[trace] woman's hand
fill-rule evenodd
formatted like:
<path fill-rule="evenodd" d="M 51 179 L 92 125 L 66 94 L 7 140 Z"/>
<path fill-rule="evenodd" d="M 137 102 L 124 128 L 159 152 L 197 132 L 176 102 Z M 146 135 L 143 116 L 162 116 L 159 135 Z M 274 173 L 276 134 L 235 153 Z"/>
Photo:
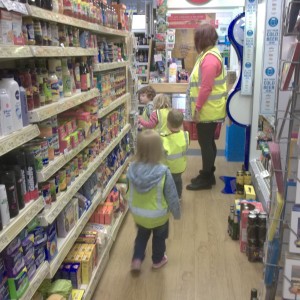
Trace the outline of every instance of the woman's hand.
<path fill-rule="evenodd" d="M 199 123 L 200 119 L 200 111 L 199 111 L 196 109 L 195 109 L 193 117 L 193 121 L 196 123 Z"/>

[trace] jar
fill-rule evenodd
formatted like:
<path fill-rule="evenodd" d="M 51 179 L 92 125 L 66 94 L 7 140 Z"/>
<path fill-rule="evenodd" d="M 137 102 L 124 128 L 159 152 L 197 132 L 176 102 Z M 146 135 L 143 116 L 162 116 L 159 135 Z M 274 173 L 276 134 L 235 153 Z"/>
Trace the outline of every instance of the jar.
<path fill-rule="evenodd" d="M 43 44 L 43 40 L 42 31 L 41 22 L 38 20 L 34 20 L 34 29 L 35 45 L 37 45 L 42 46 Z"/>
<path fill-rule="evenodd" d="M 49 104 L 52 103 L 52 98 L 53 100 L 51 89 L 51 85 L 48 72 L 46 68 L 42 69 L 43 85 L 43 91 L 45 95 L 45 104 Z"/>
<path fill-rule="evenodd" d="M 34 108 L 39 108 L 41 105 L 40 101 L 39 86 L 39 81 L 37 73 L 35 67 L 33 70 L 32 68 L 30 73 L 31 77 L 32 87 L 33 96 Z"/>
<path fill-rule="evenodd" d="M 60 191 L 65 191 L 67 188 L 67 183 L 66 172 L 66 168 L 62 168 L 64 169 L 59 170 L 59 187 Z"/>
<path fill-rule="evenodd" d="M 52 99 L 53 102 L 57 102 L 58 101 L 60 97 L 59 92 L 59 83 L 57 75 L 56 76 L 55 72 L 51 71 L 50 73 L 49 71 L 49 77 L 51 91 Z"/>

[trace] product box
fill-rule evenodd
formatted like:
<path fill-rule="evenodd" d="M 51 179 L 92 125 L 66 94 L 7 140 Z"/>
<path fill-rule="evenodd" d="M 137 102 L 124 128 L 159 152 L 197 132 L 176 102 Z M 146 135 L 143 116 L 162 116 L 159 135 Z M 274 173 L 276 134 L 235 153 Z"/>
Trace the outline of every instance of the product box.
<path fill-rule="evenodd" d="M 14 45 L 25 45 L 23 33 L 22 28 L 22 16 L 19 14 L 15 13 L 11 13 L 12 19 L 12 23 L 13 37 Z"/>
<path fill-rule="evenodd" d="M 300 253 L 300 238 L 297 238 L 300 237 L 300 204 L 295 204 L 293 207 L 293 209 L 291 215 L 291 228 L 289 238 L 289 252 L 294 253 Z"/>
<path fill-rule="evenodd" d="M 289 256 L 291 255 L 285 257 L 285 263 L 283 281 L 283 298 L 286 299 L 295 300 L 293 299 L 298 299 L 297 295 L 299 295 L 300 291 L 300 260 L 295 256 Z"/>
<path fill-rule="evenodd" d="M 58 237 L 66 237 L 71 230 L 72 230 L 76 223 L 78 219 L 78 199 L 77 202 L 77 206 L 75 201 L 68 204 L 65 208 L 60 214 L 57 219 L 57 225 Z"/>
<path fill-rule="evenodd" d="M 11 13 L 5 10 L 1 9 L 0 10 L 0 44 L 7 45 L 13 45 L 13 34 L 12 21 L 12 17 Z"/>
<path fill-rule="evenodd" d="M 79 288 L 81 285 L 81 264 L 79 263 L 73 263 L 69 272 L 70 272 L 70 276 L 69 276 L 72 283 L 73 288 Z"/>
<path fill-rule="evenodd" d="M 82 300 L 83 298 L 83 296 L 85 292 L 85 290 L 73 289 L 72 290 L 72 300 Z"/>
<path fill-rule="evenodd" d="M 14 278 L 8 278 L 8 281 L 9 291 L 11 299 L 18 299 L 24 294 L 28 287 L 29 283 L 28 274 L 27 276 L 27 271 L 26 267 Z"/>
<path fill-rule="evenodd" d="M 90 252 L 83 255 L 81 263 L 82 273 L 82 284 L 89 284 L 90 281 L 92 277 L 93 267 L 94 269 L 94 264 L 93 253 Z"/>
<path fill-rule="evenodd" d="M 240 251 L 244 253 L 246 252 L 247 244 L 247 234 L 248 218 L 249 210 L 243 210 L 241 215 L 240 218 Z M 263 212 L 264 210 L 262 204 L 259 202 L 243 200 L 243 201 L 240 202 L 241 204 L 245 202 L 255 206 L 255 209 L 259 212 Z"/>
<path fill-rule="evenodd" d="M 254 200 L 255 202 L 256 198 L 256 194 L 253 186 L 251 185 L 244 185 L 244 189 L 246 200 Z"/>
<path fill-rule="evenodd" d="M 46 255 L 46 259 L 50 262 L 51 262 L 58 252 L 57 245 L 57 236 L 55 223 L 50 225 L 49 225 L 47 229 L 47 238 Z"/>
<path fill-rule="evenodd" d="M 298 165 L 297 177 L 296 190 L 296 195 L 295 204 L 300 204 L 300 158 L 297 163 Z"/>

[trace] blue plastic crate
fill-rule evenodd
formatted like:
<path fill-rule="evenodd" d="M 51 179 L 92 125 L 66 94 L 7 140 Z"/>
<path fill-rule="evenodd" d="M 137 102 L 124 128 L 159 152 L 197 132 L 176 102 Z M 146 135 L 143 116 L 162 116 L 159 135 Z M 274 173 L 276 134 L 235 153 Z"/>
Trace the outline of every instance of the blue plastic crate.
<path fill-rule="evenodd" d="M 245 149 L 245 128 L 242 127 L 234 124 L 231 124 L 226 126 L 226 135 L 225 152 L 225 156 L 227 161 L 236 162 L 242 162 L 244 161 Z"/>

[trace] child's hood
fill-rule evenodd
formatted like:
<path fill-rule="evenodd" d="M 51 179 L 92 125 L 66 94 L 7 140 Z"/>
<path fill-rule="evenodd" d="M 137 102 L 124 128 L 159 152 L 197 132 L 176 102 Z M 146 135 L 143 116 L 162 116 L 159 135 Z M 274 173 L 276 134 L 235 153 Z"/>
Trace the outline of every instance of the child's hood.
<path fill-rule="evenodd" d="M 160 164 L 156 165 L 140 163 L 132 163 L 129 168 L 127 174 L 127 178 L 131 181 L 135 188 L 139 193 L 145 193 L 152 189 L 153 187 L 157 185 L 164 175 L 165 175 L 167 168 L 165 165 Z"/>

